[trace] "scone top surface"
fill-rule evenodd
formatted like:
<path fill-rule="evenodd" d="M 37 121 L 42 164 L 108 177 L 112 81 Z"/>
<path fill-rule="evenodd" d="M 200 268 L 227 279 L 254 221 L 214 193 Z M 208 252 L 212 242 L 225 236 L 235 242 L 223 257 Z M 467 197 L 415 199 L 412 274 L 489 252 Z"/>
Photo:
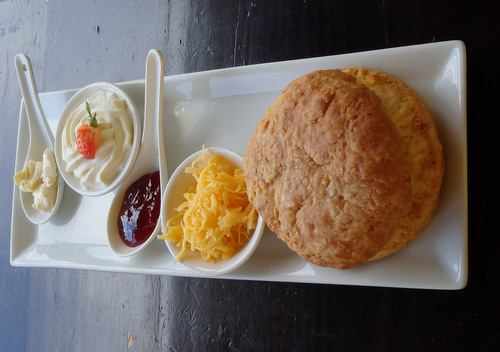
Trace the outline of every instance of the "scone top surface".
<path fill-rule="evenodd" d="M 395 127 L 384 111 L 380 98 L 352 76 L 337 70 L 314 72 L 301 77 L 289 84 L 260 120 L 250 140 L 244 158 L 244 171 L 250 200 L 271 229 L 296 252 L 306 260 L 318 265 L 346 269 L 365 262 L 371 258 L 390 240 L 402 217 L 408 212 L 410 193 L 410 169 L 403 141 Z"/>
<path fill-rule="evenodd" d="M 381 259 L 400 250 L 409 244 L 422 230 L 432 217 L 438 205 L 440 193 L 445 171 L 445 163 L 442 145 L 433 118 L 421 98 L 414 89 L 395 77 L 373 70 L 362 68 L 346 68 L 341 71 L 355 78 L 359 83 L 364 85 L 377 95 L 381 99 L 384 112 L 389 118 L 395 127 L 403 141 L 403 145 L 410 166 L 411 188 L 410 206 L 407 213 L 401 218 L 400 223 L 391 239 L 384 246 L 371 260 Z"/>

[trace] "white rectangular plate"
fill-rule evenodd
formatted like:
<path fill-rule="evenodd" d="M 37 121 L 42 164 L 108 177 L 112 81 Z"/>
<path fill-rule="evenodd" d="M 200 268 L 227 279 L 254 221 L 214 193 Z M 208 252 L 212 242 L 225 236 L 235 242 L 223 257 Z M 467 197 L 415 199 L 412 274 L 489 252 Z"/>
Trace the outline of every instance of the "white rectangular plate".
<path fill-rule="evenodd" d="M 434 118 L 444 146 L 447 167 L 439 206 L 435 215 L 417 239 L 406 248 L 388 258 L 343 271 L 315 266 L 304 261 L 294 253 L 270 231 L 266 230 L 259 247 L 251 259 L 236 271 L 221 278 L 249 280 L 436 289 L 460 289 L 466 286 L 468 265 L 467 245 L 466 101 L 465 47 L 460 40 L 341 55 L 240 67 L 165 77 L 164 104 L 164 132 L 168 167 L 171 174 L 180 162 L 203 145 L 227 147 L 243 153 L 256 123 L 286 85 L 295 78 L 314 70 L 347 67 L 365 67 L 394 75 L 412 86 L 422 97 Z M 14 186 L 11 238 L 11 265 L 18 266 L 56 267 L 182 276 L 196 276 L 180 264 L 175 264 L 163 240 L 154 241 L 146 250 L 131 258 L 117 258 L 108 247 L 106 236 L 106 217 L 113 194 L 95 198 L 82 198 L 66 187 L 64 199 L 58 214 L 47 224 L 35 227 L 25 217 L 20 204 L 18 188 Z M 55 131 L 59 115 L 75 90 L 41 93 L 41 102 L 52 130 Z M 29 135 L 23 104 L 21 108 L 17 152 L 16 171 L 23 167 Z M 132 96 L 141 112 L 144 104 L 144 80 L 118 84 Z"/>

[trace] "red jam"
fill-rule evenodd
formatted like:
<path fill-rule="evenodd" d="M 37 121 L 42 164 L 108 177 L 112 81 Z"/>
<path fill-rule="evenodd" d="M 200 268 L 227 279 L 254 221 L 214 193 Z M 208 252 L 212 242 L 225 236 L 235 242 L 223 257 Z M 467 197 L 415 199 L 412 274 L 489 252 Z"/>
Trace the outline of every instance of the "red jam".
<path fill-rule="evenodd" d="M 124 197 L 118 220 L 118 227 L 120 235 L 125 244 L 130 247 L 137 247 L 146 241 L 152 234 L 155 228 L 160 214 L 161 200 L 160 182 L 159 171 L 144 175 L 128 187 Z"/>

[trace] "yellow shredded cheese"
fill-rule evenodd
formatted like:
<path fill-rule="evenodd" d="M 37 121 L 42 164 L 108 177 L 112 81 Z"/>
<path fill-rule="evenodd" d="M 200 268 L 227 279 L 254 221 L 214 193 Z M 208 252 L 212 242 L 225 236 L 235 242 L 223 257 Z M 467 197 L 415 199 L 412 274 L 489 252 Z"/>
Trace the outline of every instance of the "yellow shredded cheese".
<path fill-rule="evenodd" d="M 176 208 L 177 214 L 167 221 L 167 228 L 162 230 L 162 235 L 158 235 L 158 239 L 173 240 L 181 249 L 175 260 L 176 264 L 181 259 L 186 249 L 199 252 L 205 261 L 214 262 L 229 259 L 243 247 L 249 240 L 256 226 L 258 214 L 249 202 L 246 191 L 246 186 L 241 169 L 228 167 L 228 161 L 223 157 L 216 155 L 205 157 L 203 148 L 202 155 L 186 168 L 185 172 L 191 174 L 196 180 L 196 185 L 191 185 L 184 195 L 185 201 Z"/>

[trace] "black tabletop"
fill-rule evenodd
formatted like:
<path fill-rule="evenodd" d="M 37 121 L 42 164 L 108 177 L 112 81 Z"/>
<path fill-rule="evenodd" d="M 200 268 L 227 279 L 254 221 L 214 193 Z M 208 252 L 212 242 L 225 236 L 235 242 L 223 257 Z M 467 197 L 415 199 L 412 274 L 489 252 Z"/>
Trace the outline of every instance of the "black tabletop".
<path fill-rule="evenodd" d="M 30 2 L 15 0 L 0 2 L 0 129 L 1 191 L 0 216 L 0 298 L 0 351 L 261 351 L 294 351 L 317 350 L 354 351 L 492 351 L 500 349 L 498 336 L 500 305 L 498 284 L 500 275 L 496 258 L 499 246 L 497 222 L 498 176 L 497 138 L 495 130 L 499 52 L 499 3 L 495 1 L 216 1 L 122 1 L 84 2 L 55 0 Z M 468 222 L 469 279 L 465 289 L 451 291 L 191 278 L 85 270 L 11 266 L 9 260 L 14 166 L 21 95 L 13 63 L 16 53 L 25 53 L 31 58 L 39 91 L 44 92 L 78 88 L 96 81 L 120 82 L 143 79 L 145 54 L 154 47 L 164 53 L 166 76 L 207 70 L 437 42 L 459 39 L 465 43 L 467 54 Z"/>

